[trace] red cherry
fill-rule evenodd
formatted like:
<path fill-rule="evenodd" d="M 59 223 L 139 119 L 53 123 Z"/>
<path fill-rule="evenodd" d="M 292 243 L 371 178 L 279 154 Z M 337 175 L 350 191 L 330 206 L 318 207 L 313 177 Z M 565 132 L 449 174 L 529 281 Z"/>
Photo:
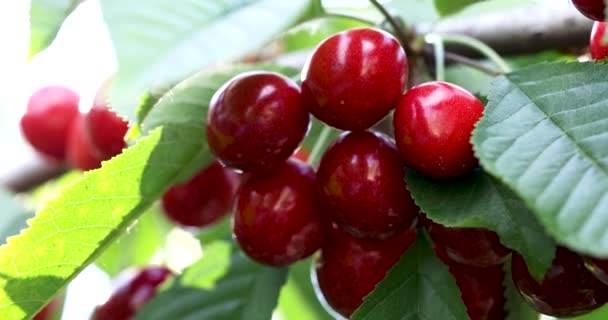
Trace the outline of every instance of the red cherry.
<path fill-rule="evenodd" d="M 454 277 L 461 293 L 461 298 L 465 305 L 469 316 L 471 320 L 484 320 L 505 319 L 504 303 L 505 304 L 503 283 L 505 275 L 502 265 L 497 265 L 486 267 L 477 267 L 459 264 L 453 261 L 447 254 L 445 249 L 434 243 L 433 247 L 436 254 L 449 268 L 450 272 Z"/>
<path fill-rule="evenodd" d="M 394 120 L 394 127 L 397 146 L 406 165 L 425 175 L 433 178 L 446 179 L 455 178 L 465 175 L 477 167 L 478 162 L 474 155 L 470 140 L 472 132 L 476 123 L 482 115 L 484 108 L 483 104 L 473 95 L 464 89 L 452 84 L 434 81 L 422 84 L 412 88 L 402 98 L 396 110 Z"/>
<path fill-rule="evenodd" d="M 600 259 L 600 258 L 585 257 L 584 262 L 585 260 L 585 265 L 589 271 L 601 281 L 608 286 L 608 259 L 604 258 Z"/>
<path fill-rule="evenodd" d="M 245 178 L 235 197 L 233 230 L 236 239 L 245 253 L 258 262 L 273 266 L 284 266 L 311 255 L 320 247 L 324 238 L 323 221 L 317 202 L 314 184 L 315 175 L 313 170 L 306 164 L 295 159 L 291 159 L 271 172 L 262 174 L 254 173 Z"/>
<path fill-rule="evenodd" d="M 124 138 L 128 128 L 128 123 L 113 112 L 107 106 L 101 105 L 96 105 L 86 114 L 85 119 L 87 127 L 87 133 L 90 140 L 97 149 L 99 154 L 106 160 L 111 158 L 121 153 L 126 146 Z"/>
<path fill-rule="evenodd" d="M 608 288 L 593 276 L 585 267 L 581 257 L 565 248 L 558 247 L 555 258 L 552 265 L 546 273 L 542 282 L 537 282 L 530 274 L 523 258 L 518 254 L 513 254 L 512 265 L 512 275 L 515 284 L 520 293 L 529 304 L 540 313 L 556 317 L 572 317 L 585 314 L 602 306 L 608 300 Z"/>
<path fill-rule="evenodd" d="M 302 91 L 311 113 L 320 120 L 330 125 L 343 130 L 362 130 L 370 127 L 386 116 L 397 104 L 402 94 L 407 81 L 408 73 L 407 57 L 399 42 L 389 33 L 377 29 L 367 28 L 356 28 L 335 34 L 322 42 L 311 55 L 302 72 Z"/>
<path fill-rule="evenodd" d="M 230 80 L 216 92 L 210 103 L 207 128 L 207 141 L 212 151 L 224 165 L 245 171 L 253 171 L 268 170 L 281 164 L 292 154 L 302 141 L 309 127 L 310 117 L 302 101 L 300 90 L 293 81 L 279 74 L 270 72 L 251 72 L 239 75 Z"/>
<path fill-rule="evenodd" d="M 406 187 L 404 166 L 394 143 L 387 137 L 379 133 L 365 131 L 357 132 L 343 133 L 331 147 L 324 154 L 319 166 L 316 181 L 324 211 L 331 214 L 340 227 L 357 237 L 364 238 L 385 238 L 408 229 L 413 223 L 418 212 L 418 208 L 414 203 Z"/>
<path fill-rule="evenodd" d="M 434 244 L 444 250 L 447 257 L 456 263 L 479 267 L 484 267 L 503 264 L 506 260 L 511 252 L 511 250 L 502 245 L 496 233 L 489 230 L 478 228 L 455 228 L 447 227 L 433 222 L 424 215 L 420 215 L 423 224 Z"/>
<path fill-rule="evenodd" d="M 162 206 L 167 216 L 173 221 L 181 225 L 201 228 L 211 224 L 217 221 L 228 213 L 232 205 L 232 201 L 240 179 L 239 175 L 224 167 L 218 162 L 214 160 L 211 164 L 204 168 L 187 182 L 173 186 L 162 196 Z"/>
<path fill-rule="evenodd" d="M 385 278 L 386 274 L 399 260 L 402 255 L 415 241 L 417 232 L 415 228 L 411 228 L 404 232 L 388 239 L 380 240 L 356 238 L 334 226 L 323 246 L 321 256 L 316 265 L 316 277 L 322 296 L 333 309 L 347 318 L 362 304 L 364 298 L 375 288 L 377 284 Z"/>
<path fill-rule="evenodd" d="M 590 38 L 590 42 L 589 46 L 590 52 L 592 58 L 597 61 L 602 60 L 608 55 L 608 45 L 603 45 L 602 42 L 605 34 L 606 26 L 605 22 L 599 22 L 595 21 L 593 25 Z"/>
<path fill-rule="evenodd" d="M 22 133 L 31 145 L 40 153 L 54 160 L 62 161 L 65 159 L 67 144 L 68 134 L 73 121 L 79 114 L 78 106 L 80 98 L 76 93 L 67 88 L 59 86 L 49 86 L 41 89 L 35 92 L 30 98 L 28 102 L 26 112 L 22 117 L 20 123 Z"/>
<path fill-rule="evenodd" d="M 94 312 L 92 320 L 127 320 L 132 318 L 138 309 L 151 299 L 156 294 L 156 288 L 166 280 L 173 273 L 165 267 L 148 267 L 139 271 L 130 270 L 120 275 L 122 283 L 105 303 L 97 307 Z"/>
<path fill-rule="evenodd" d="M 86 130 L 86 124 L 84 116 L 80 115 L 73 123 L 69 134 L 67 148 L 67 160 L 70 165 L 83 171 L 93 170 L 99 168 L 103 159 L 88 138 Z"/>
<path fill-rule="evenodd" d="M 577 8 L 579 12 L 580 12 L 587 17 L 593 20 L 600 21 L 605 21 L 605 7 L 604 0 L 572 0 L 573 5 Z"/>

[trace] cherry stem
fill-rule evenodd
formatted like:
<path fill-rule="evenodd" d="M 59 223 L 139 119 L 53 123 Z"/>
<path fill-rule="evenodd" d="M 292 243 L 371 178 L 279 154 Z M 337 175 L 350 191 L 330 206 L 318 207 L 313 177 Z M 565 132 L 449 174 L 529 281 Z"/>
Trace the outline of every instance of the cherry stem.
<path fill-rule="evenodd" d="M 328 142 L 332 128 L 325 124 L 311 151 L 308 161 L 309 164 L 314 167 L 319 161 L 321 157 L 323 151 Z"/>
<path fill-rule="evenodd" d="M 408 44 L 408 38 L 404 31 L 399 24 L 395 18 L 389 13 L 385 7 L 376 0 L 370 0 L 371 4 L 384 16 L 386 20 L 391 26 L 394 30 L 398 39 L 403 47 L 406 48 Z"/>
<path fill-rule="evenodd" d="M 442 38 L 437 36 L 433 34 L 428 34 L 430 35 L 425 36 L 425 41 L 428 43 L 433 44 L 434 48 L 435 68 L 435 76 L 437 81 L 445 81 L 445 50 Z"/>
<path fill-rule="evenodd" d="M 500 69 L 500 73 L 507 73 L 511 72 L 511 68 L 501 56 L 495 51 L 490 47 L 481 41 L 475 38 L 469 36 L 463 35 L 446 35 L 434 34 L 434 36 L 440 37 L 444 43 L 451 43 L 463 45 L 471 48 L 477 51 L 481 54 L 486 57 L 490 60 Z"/>
<path fill-rule="evenodd" d="M 366 25 L 373 26 L 377 24 L 374 21 L 359 17 L 346 14 L 331 12 L 326 12 L 322 17 L 329 18 L 347 19 L 359 22 Z"/>

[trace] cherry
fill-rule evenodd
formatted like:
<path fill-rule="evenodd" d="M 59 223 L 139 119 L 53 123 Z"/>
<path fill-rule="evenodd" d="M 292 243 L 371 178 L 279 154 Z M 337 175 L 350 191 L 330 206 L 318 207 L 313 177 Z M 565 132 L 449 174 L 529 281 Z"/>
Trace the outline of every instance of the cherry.
<path fill-rule="evenodd" d="M 270 72 L 249 72 L 234 77 L 216 92 L 210 103 L 207 128 L 207 141 L 212 151 L 225 166 L 246 171 L 254 171 L 269 170 L 284 162 L 295 150 L 302 141 L 307 132 L 310 122 L 310 117 L 302 101 L 300 90 L 293 81 L 279 74 Z"/>
<path fill-rule="evenodd" d="M 608 46 L 602 44 L 606 29 L 606 24 L 603 22 L 598 22 L 594 22 L 590 38 L 590 42 L 589 46 L 590 52 L 592 58 L 597 61 L 602 60 L 608 55 Z"/>
<path fill-rule="evenodd" d="M 476 97 L 465 90 L 455 85 L 443 82 L 434 81 L 415 86 L 406 93 L 401 100 L 396 110 L 394 118 L 394 127 L 397 146 L 406 165 L 427 176 L 434 178 L 447 179 L 464 176 L 478 166 L 478 162 L 474 156 L 470 140 L 472 132 L 484 109 L 483 105 Z"/>
<path fill-rule="evenodd" d="M 89 138 L 91 142 L 97 149 L 99 154 L 106 160 L 111 158 L 121 153 L 126 146 L 124 138 L 128 128 L 128 123 L 113 112 L 106 106 L 101 105 L 95 105 L 85 116 L 87 132 Z"/>
<path fill-rule="evenodd" d="M 232 201 L 240 180 L 239 175 L 224 167 L 218 161 L 213 161 L 211 164 L 201 170 L 193 177 L 188 181 L 174 186 L 164 193 L 161 204 L 167 216 L 173 221 L 181 225 L 201 228 L 209 225 L 217 221 L 228 213 L 232 205 Z"/>
<path fill-rule="evenodd" d="M 445 248 L 434 244 L 433 247 L 436 254 L 449 268 L 450 272 L 454 277 L 461 293 L 461 298 L 465 305 L 469 316 L 471 320 L 484 320 L 505 319 L 504 303 L 505 304 L 503 283 L 505 275 L 502 265 L 496 265 L 485 267 L 477 267 L 456 263 L 448 256 Z"/>
<path fill-rule="evenodd" d="M 314 183 L 315 175 L 313 169 L 304 163 L 292 158 L 271 172 L 265 173 L 253 173 L 245 177 L 235 197 L 233 229 L 236 239 L 245 253 L 258 262 L 273 266 L 284 266 L 309 256 L 319 249 L 324 238 L 324 229 L 322 217 L 317 201 Z"/>
<path fill-rule="evenodd" d="M 600 307 L 608 300 L 608 288 L 598 280 L 585 268 L 583 260 L 579 255 L 562 247 L 558 247 L 552 265 L 545 274 L 542 282 L 537 282 L 530 274 L 523 258 L 518 254 L 513 254 L 512 265 L 512 276 L 515 284 L 520 293 L 529 304 L 540 313 L 556 317 L 572 317 L 584 314 Z"/>
<path fill-rule="evenodd" d="M 344 130 L 362 130 L 370 127 L 386 116 L 397 104 L 406 84 L 408 73 L 407 57 L 399 42 L 389 33 L 377 29 L 367 28 L 356 28 L 335 34 L 322 42 L 309 58 L 302 72 L 302 91 L 311 114 L 331 126 Z"/>
<path fill-rule="evenodd" d="M 322 254 L 315 267 L 317 284 L 322 296 L 333 309 L 347 318 L 363 303 L 363 298 L 368 295 L 385 276 L 388 271 L 397 263 L 402 255 L 416 241 L 416 228 L 411 228 L 402 233 L 390 238 L 382 240 L 356 238 L 334 226 L 331 230 L 322 248 Z"/>
<path fill-rule="evenodd" d="M 24 136 L 33 147 L 37 151 L 53 160 L 60 161 L 65 160 L 67 141 L 68 134 L 72 123 L 79 113 L 78 106 L 80 98 L 76 93 L 67 88 L 59 86 L 48 86 L 40 89 L 32 94 L 28 102 L 26 112 L 22 117 L 20 123 L 21 130 Z"/>
<path fill-rule="evenodd" d="M 74 121 L 70 130 L 67 145 L 67 159 L 69 164 L 74 167 L 84 171 L 92 170 L 101 167 L 102 157 L 92 143 L 89 141 L 86 130 L 86 123 L 83 115 L 79 115 Z"/>
<path fill-rule="evenodd" d="M 368 131 L 344 133 L 330 146 L 321 159 L 316 180 L 317 186 L 325 211 L 332 215 L 338 225 L 354 236 L 362 238 L 386 238 L 403 231 L 411 226 L 415 220 L 418 210 L 411 197 L 406 187 L 404 166 L 394 143 L 387 137 L 381 134 Z"/>
<path fill-rule="evenodd" d="M 580 12 L 587 17 L 593 20 L 600 21 L 605 21 L 605 7 L 604 0 L 572 0 L 573 5 L 577 8 L 579 12 Z"/>
<path fill-rule="evenodd" d="M 503 264 L 506 260 L 511 252 L 511 250 L 502 245 L 496 233 L 489 230 L 478 228 L 460 228 L 446 227 L 430 220 L 425 215 L 421 215 L 421 219 L 423 224 L 434 244 L 444 251 L 447 257 L 456 263 L 479 267 L 484 267 Z"/>
<path fill-rule="evenodd" d="M 166 280 L 172 273 L 167 268 L 158 266 L 159 267 L 150 267 L 137 271 L 130 270 L 120 275 L 122 283 L 105 303 L 97 307 L 94 312 L 92 320 L 127 320 L 132 318 L 138 309 L 152 298 L 155 294 L 156 288 Z"/>
<path fill-rule="evenodd" d="M 608 258 L 601 258 L 585 257 L 584 259 L 585 265 L 589 271 L 601 281 L 608 286 Z"/>

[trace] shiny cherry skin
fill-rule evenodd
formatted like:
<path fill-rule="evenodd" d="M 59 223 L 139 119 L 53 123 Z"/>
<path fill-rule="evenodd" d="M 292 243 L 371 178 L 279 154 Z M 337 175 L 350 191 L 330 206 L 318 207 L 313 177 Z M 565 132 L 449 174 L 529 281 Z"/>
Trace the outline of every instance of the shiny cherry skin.
<path fill-rule="evenodd" d="M 512 275 L 514 283 L 522 296 L 534 309 L 541 313 L 558 318 L 580 316 L 600 307 L 608 301 L 608 287 L 595 278 L 585 267 L 583 260 L 579 255 L 563 247 L 558 247 L 555 258 L 552 265 L 546 273 L 542 282 L 537 282 L 530 274 L 523 258 L 518 254 L 513 254 L 512 265 Z"/>
<path fill-rule="evenodd" d="M 430 220 L 425 215 L 421 215 L 422 223 L 434 244 L 442 249 L 450 259 L 456 263 L 479 267 L 484 267 L 503 264 L 507 259 L 512 250 L 502 245 L 496 233 L 489 230 L 478 228 L 460 228 L 446 227 Z"/>
<path fill-rule="evenodd" d="M 579 12 L 580 12 L 587 17 L 593 20 L 600 21 L 605 21 L 605 5 L 604 0 L 572 0 L 573 5 L 577 8 Z"/>
<path fill-rule="evenodd" d="M 343 133 L 325 153 L 322 158 L 318 169 L 316 181 L 320 199 L 324 209 L 340 227 L 357 237 L 382 239 L 404 231 L 414 223 L 419 210 L 414 203 L 406 186 L 404 165 L 394 144 L 390 138 L 379 133 L 367 131 Z"/>
<path fill-rule="evenodd" d="M 120 275 L 121 284 L 104 304 L 97 307 L 93 313 L 92 320 L 125 320 L 132 319 L 138 309 L 155 296 L 157 287 L 169 278 L 172 274 L 170 270 L 164 267 L 156 266 L 154 267 L 148 267 L 139 271 L 129 270 Z"/>
<path fill-rule="evenodd" d="M 597 61 L 604 60 L 608 53 L 608 45 L 601 45 L 606 31 L 606 26 L 605 22 L 599 22 L 595 21 L 593 25 L 592 31 L 591 32 L 589 48 L 592 59 Z"/>
<path fill-rule="evenodd" d="M 268 171 L 281 164 L 292 154 L 302 141 L 306 134 L 310 123 L 310 117 L 303 103 L 299 87 L 290 79 L 280 74 L 269 72 L 250 72 L 236 76 L 230 80 L 216 92 L 211 101 L 208 115 L 207 134 L 207 141 L 212 151 L 224 165 L 247 172 L 258 171 Z"/>
<path fill-rule="evenodd" d="M 396 142 L 401 155 L 407 165 L 424 175 L 432 178 L 445 179 L 457 178 L 465 175 L 477 167 L 478 162 L 474 155 L 470 139 L 475 125 L 482 115 L 484 108 L 483 104 L 473 95 L 464 89 L 449 83 L 435 81 L 422 84 L 411 88 L 402 98 L 396 110 L 394 118 L 394 130 Z"/>
<path fill-rule="evenodd" d="M 67 148 L 67 162 L 73 167 L 85 171 L 96 169 L 101 167 L 101 163 L 104 159 L 98 152 L 94 145 L 89 141 L 86 129 L 86 123 L 84 115 L 79 115 L 77 119 L 73 122 L 72 127 L 69 133 Z"/>
<path fill-rule="evenodd" d="M 75 92 L 65 87 L 59 86 L 48 86 L 40 89 L 33 93 L 28 102 L 26 111 L 22 117 L 20 123 L 21 130 L 23 135 L 36 151 L 51 159 L 57 161 L 61 161 L 65 160 L 68 136 L 73 120 L 78 117 L 79 113 L 78 105 L 80 98 Z"/>
<path fill-rule="evenodd" d="M 476 267 L 457 263 L 448 256 L 445 248 L 433 243 L 434 251 L 441 261 L 443 261 L 448 267 L 450 272 L 453 276 L 461 293 L 461 298 L 465 305 L 470 319 L 473 320 L 486 320 L 505 319 L 505 308 L 504 289 L 503 285 L 505 277 L 505 273 L 503 269 L 503 265 L 496 265 L 485 267 Z"/>
<path fill-rule="evenodd" d="M 397 263 L 404 252 L 410 248 L 415 241 L 417 232 L 413 227 L 400 234 L 384 240 L 366 239 L 356 238 L 335 226 L 331 230 L 322 248 L 321 256 L 315 265 L 317 285 L 322 298 L 337 312 L 348 318 L 363 303 L 363 299 L 374 289 L 377 284 L 385 278 L 387 272 Z"/>
<path fill-rule="evenodd" d="M 608 286 L 608 258 L 601 258 L 585 257 L 584 259 L 585 265 L 587 268 L 594 276 Z"/>
<path fill-rule="evenodd" d="M 253 259 L 261 263 L 272 266 L 285 266 L 309 256 L 321 247 L 325 234 L 325 223 L 319 207 L 314 184 L 315 175 L 312 168 L 299 160 L 291 158 L 282 165 L 267 173 L 253 173 L 245 177 L 235 197 L 233 228 L 234 235 L 244 252 Z"/>
<path fill-rule="evenodd" d="M 367 129 L 385 117 L 397 104 L 405 88 L 408 76 L 408 66 L 405 52 L 397 40 L 387 32 L 371 28 L 356 28 L 335 34 L 322 42 L 309 58 L 302 72 L 302 92 L 310 111 L 315 117 L 329 125 L 340 129 L 353 131 Z"/>
<path fill-rule="evenodd" d="M 121 153 L 126 146 L 125 138 L 128 128 L 128 123 L 104 105 L 95 105 L 85 116 L 86 125 L 88 137 L 91 142 L 97 149 L 99 154 L 106 160 L 111 158 Z"/>
<path fill-rule="evenodd" d="M 188 181 L 174 186 L 164 193 L 161 203 L 163 210 L 169 219 L 180 225 L 188 227 L 202 228 L 216 222 L 230 212 L 234 196 L 240 180 L 240 176 L 231 170 L 224 167 L 217 161 L 213 161 L 212 163 L 201 170 L 193 177 Z"/>

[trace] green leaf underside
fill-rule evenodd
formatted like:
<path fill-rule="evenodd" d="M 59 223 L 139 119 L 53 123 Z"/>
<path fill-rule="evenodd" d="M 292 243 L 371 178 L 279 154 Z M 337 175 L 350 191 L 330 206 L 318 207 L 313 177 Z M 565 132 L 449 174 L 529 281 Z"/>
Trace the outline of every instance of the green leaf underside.
<path fill-rule="evenodd" d="M 31 58 L 37 53 L 49 46 L 55 38 L 64 20 L 77 6 L 82 0 L 32 0 L 30 4 L 30 39 L 28 57 Z"/>
<path fill-rule="evenodd" d="M 494 83 L 486 111 L 473 134 L 474 149 L 483 167 L 490 173 L 504 182 L 524 200 L 537 216 L 548 232 L 560 242 L 580 252 L 604 256 L 608 255 L 608 194 L 608 92 L 608 66 L 590 63 L 555 63 L 531 67 L 498 78 Z"/>
<path fill-rule="evenodd" d="M 47 203 L 29 223 L 30 227 L 17 236 L 9 238 L 7 245 L 0 247 L 0 313 L 5 320 L 20 319 L 34 314 L 87 265 L 92 262 L 113 242 L 172 184 L 185 180 L 206 165 L 212 159 L 206 143 L 205 130 L 205 121 L 209 101 L 216 89 L 236 74 L 256 68 L 256 66 L 224 69 L 211 74 L 200 73 L 182 82 L 169 92 L 148 115 L 148 135 L 110 161 L 104 162 L 102 168 L 85 173 L 83 178 L 67 187 L 59 197 Z"/>
<path fill-rule="evenodd" d="M 279 314 L 289 320 L 307 320 L 311 319 L 320 320 L 331 320 L 333 319 L 323 307 L 317 298 L 311 280 L 311 267 L 312 259 L 307 259 L 290 266 L 287 283 L 283 287 L 280 294 L 278 308 Z"/>
<path fill-rule="evenodd" d="M 265 320 L 270 319 L 277 302 L 280 290 L 286 279 L 288 269 L 266 267 L 254 262 L 242 254 L 235 246 L 223 241 L 218 241 L 207 246 L 203 258 L 190 267 L 169 286 L 166 290 L 159 293 L 137 313 L 136 319 L 185 319 L 195 320 L 200 319 L 224 319 L 229 320 L 240 319 Z"/>
<path fill-rule="evenodd" d="M 125 2 L 121 0 L 107 0 L 101 2 L 102 11 L 115 47 L 119 66 L 119 70 L 110 90 L 110 100 L 113 109 L 125 116 L 132 122 L 136 121 L 135 111 L 138 97 L 148 88 L 162 86 L 176 82 L 208 66 L 240 57 L 270 41 L 276 34 L 285 29 L 304 15 L 311 6 L 310 0 L 285 1 L 281 0 L 261 0 L 207 1 L 191 0 L 177 1 L 155 0 L 134 0 Z"/>
<path fill-rule="evenodd" d="M 535 217 L 522 200 L 505 186 L 481 170 L 477 170 L 462 179 L 454 180 L 432 180 L 410 169 L 407 174 L 408 187 L 416 202 L 430 219 L 441 224 L 453 227 L 481 227 L 497 232 L 502 243 L 506 246 L 521 253 L 525 258 L 530 270 L 536 277 L 541 278 L 551 264 L 554 257 L 556 244 L 546 233 Z"/>
<path fill-rule="evenodd" d="M 504 284 L 505 290 L 505 302 L 506 320 L 539 320 L 539 314 L 525 301 L 516 288 L 511 275 L 510 260 L 504 264 L 505 276 Z"/>
<path fill-rule="evenodd" d="M 482 0 L 434 0 L 435 6 L 440 15 L 444 16 L 453 14 L 458 12 L 470 5 Z"/>
<path fill-rule="evenodd" d="M 423 235 L 419 235 L 414 245 L 404 254 L 399 262 L 388 272 L 386 277 L 371 294 L 366 297 L 362 306 L 351 317 L 356 320 L 370 320 L 381 319 L 386 320 L 399 319 L 404 320 L 415 319 L 469 320 L 465 307 L 460 297 L 460 292 L 453 277 L 449 272 L 447 267 L 435 256 L 431 247 Z"/>

